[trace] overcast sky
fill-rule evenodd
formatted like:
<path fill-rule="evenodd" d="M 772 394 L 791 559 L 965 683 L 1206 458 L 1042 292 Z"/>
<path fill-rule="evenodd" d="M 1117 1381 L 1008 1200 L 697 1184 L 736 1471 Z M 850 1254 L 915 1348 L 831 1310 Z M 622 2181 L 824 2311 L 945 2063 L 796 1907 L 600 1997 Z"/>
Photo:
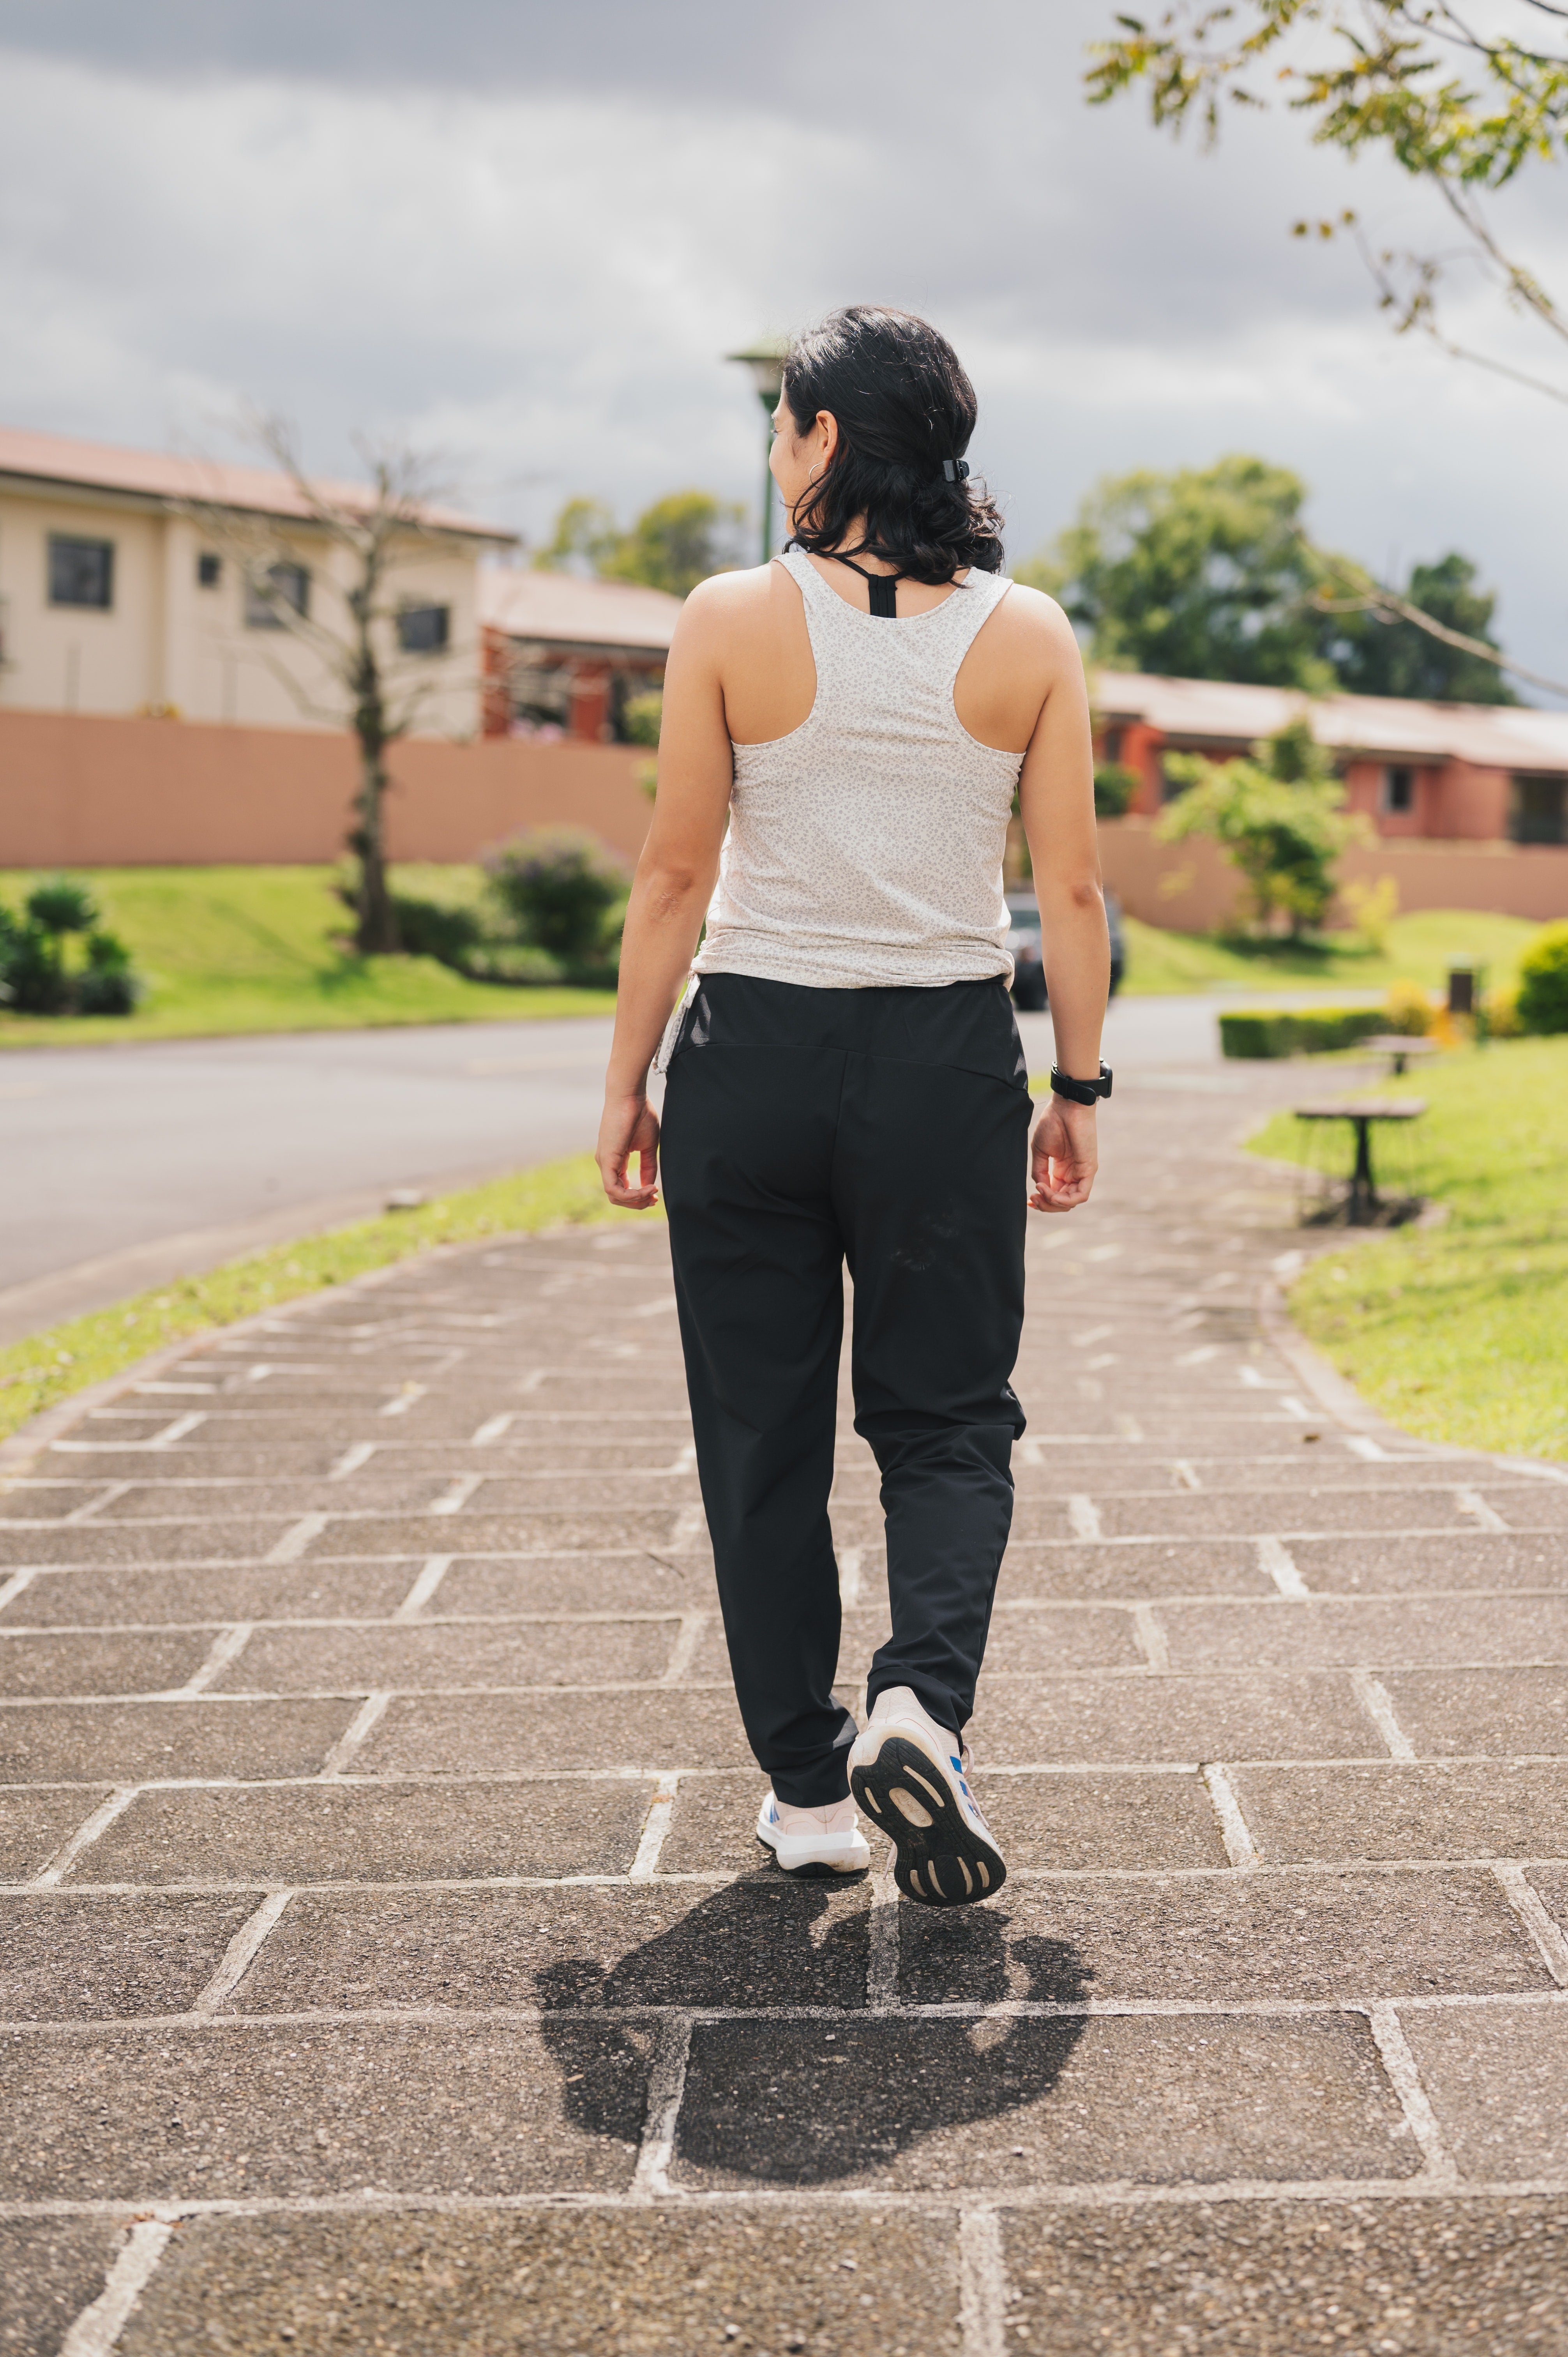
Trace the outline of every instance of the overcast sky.
<path fill-rule="evenodd" d="M 118 442 L 225 451 L 222 422 L 242 397 L 295 417 L 315 466 L 344 469 L 355 429 L 392 430 L 440 451 L 467 501 L 537 536 L 566 494 L 595 492 L 627 515 L 659 492 L 696 483 L 755 505 L 763 457 L 760 411 L 726 350 L 845 300 L 881 300 L 927 311 L 951 335 L 978 384 L 982 421 L 971 455 L 1006 504 L 1015 558 L 1053 535 L 1099 474 L 1254 450 L 1307 479 L 1316 534 L 1384 569 L 1463 548 L 1501 593 L 1501 630 L 1519 655 L 1560 676 L 1568 667 L 1568 441 L 1562 409 L 1388 333 L 1352 253 L 1291 240 L 1290 221 L 1357 204 L 1384 242 L 1451 244 L 1432 200 L 1384 167 L 1312 151 L 1288 116 L 1240 120 L 1216 156 L 1153 133 L 1139 102 L 1090 110 L 1081 93 L 1084 46 L 1110 27 L 1114 0 L 801 0 L 770 10 L 753 0 L 0 0 L 0 419 Z M 1568 289 L 1563 179 L 1547 172 L 1506 202 L 1499 223 L 1561 292 Z M 1544 373 L 1555 358 L 1475 292 L 1455 305 L 1454 325 Z"/>

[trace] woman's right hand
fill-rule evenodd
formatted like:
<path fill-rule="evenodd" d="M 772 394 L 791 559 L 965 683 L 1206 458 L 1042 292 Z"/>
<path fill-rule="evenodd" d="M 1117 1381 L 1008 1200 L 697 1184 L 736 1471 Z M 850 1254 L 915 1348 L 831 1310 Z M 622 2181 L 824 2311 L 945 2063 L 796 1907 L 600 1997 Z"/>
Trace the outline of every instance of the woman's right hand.
<path fill-rule="evenodd" d="M 606 1194 L 616 1205 L 638 1210 L 653 1208 L 658 1200 L 658 1160 L 660 1124 L 643 1089 L 624 1096 L 607 1097 L 596 1152 Z M 634 1154 L 639 1157 L 639 1182 L 631 1183 L 628 1166 Z"/>
<path fill-rule="evenodd" d="M 1048 1213 L 1069 1212 L 1089 1199 L 1098 1165 L 1096 1109 L 1051 1094 L 1036 1122 L 1032 1137 L 1030 1208 Z"/>

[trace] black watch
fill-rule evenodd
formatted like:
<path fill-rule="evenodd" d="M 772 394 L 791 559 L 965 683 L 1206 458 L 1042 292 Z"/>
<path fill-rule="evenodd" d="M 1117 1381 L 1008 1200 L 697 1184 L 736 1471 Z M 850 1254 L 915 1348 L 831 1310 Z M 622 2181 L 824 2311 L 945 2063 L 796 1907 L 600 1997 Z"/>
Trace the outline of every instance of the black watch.
<path fill-rule="evenodd" d="M 1109 1099 L 1112 1093 L 1112 1075 L 1111 1069 L 1101 1060 L 1097 1079 L 1082 1080 L 1063 1073 L 1054 1065 L 1049 1074 L 1051 1092 L 1079 1104 L 1092 1105 L 1101 1099 Z"/>

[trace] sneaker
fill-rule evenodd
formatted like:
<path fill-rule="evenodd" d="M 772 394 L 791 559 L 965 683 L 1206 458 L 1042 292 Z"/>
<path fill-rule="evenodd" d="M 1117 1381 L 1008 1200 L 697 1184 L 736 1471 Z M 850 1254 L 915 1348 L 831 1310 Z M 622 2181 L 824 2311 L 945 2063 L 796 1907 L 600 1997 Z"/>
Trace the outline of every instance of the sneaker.
<path fill-rule="evenodd" d="M 899 1687 L 880 1694 L 867 1726 L 849 1753 L 850 1789 L 856 1803 L 896 1845 L 894 1877 L 900 1892 L 921 1904 L 942 1907 L 973 1903 L 996 1892 L 1005 1880 L 1006 1867 L 971 1792 L 965 1772 L 966 1758 L 956 1738 L 935 1724 L 910 1689 Z"/>
<path fill-rule="evenodd" d="M 770 1788 L 764 1797 L 756 1827 L 757 1840 L 772 1852 L 776 1863 L 784 1872 L 808 1878 L 862 1872 L 870 1867 L 870 1847 L 860 1829 L 850 1798 L 826 1808 L 802 1808 L 778 1802 Z"/>

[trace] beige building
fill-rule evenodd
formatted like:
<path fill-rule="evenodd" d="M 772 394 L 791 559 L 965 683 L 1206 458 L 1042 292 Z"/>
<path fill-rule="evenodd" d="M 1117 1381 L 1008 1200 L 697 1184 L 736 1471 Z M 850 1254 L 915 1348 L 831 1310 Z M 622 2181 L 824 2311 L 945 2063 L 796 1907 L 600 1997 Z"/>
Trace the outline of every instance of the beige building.
<path fill-rule="evenodd" d="M 355 560 L 317 520 L 287 475 L 0 428 L 0 709 L 110 716 L 152 716 L 248 726 L 343 728 L 348 701 L 318 647 L 292 629 L 278 609 L 285 604 L 321 633 L 344 633 Z M 513 543 L 507 530 L 430 506 L 403 544 L 389 583 L 380 650 L 399 695 L 416 699 L 415 734 L 457 737 L 478 736 L 482 726 L 480 558 Z M 371 497 L 363 485 L 323 484 L 333 501 L 363 511 Z"/>

